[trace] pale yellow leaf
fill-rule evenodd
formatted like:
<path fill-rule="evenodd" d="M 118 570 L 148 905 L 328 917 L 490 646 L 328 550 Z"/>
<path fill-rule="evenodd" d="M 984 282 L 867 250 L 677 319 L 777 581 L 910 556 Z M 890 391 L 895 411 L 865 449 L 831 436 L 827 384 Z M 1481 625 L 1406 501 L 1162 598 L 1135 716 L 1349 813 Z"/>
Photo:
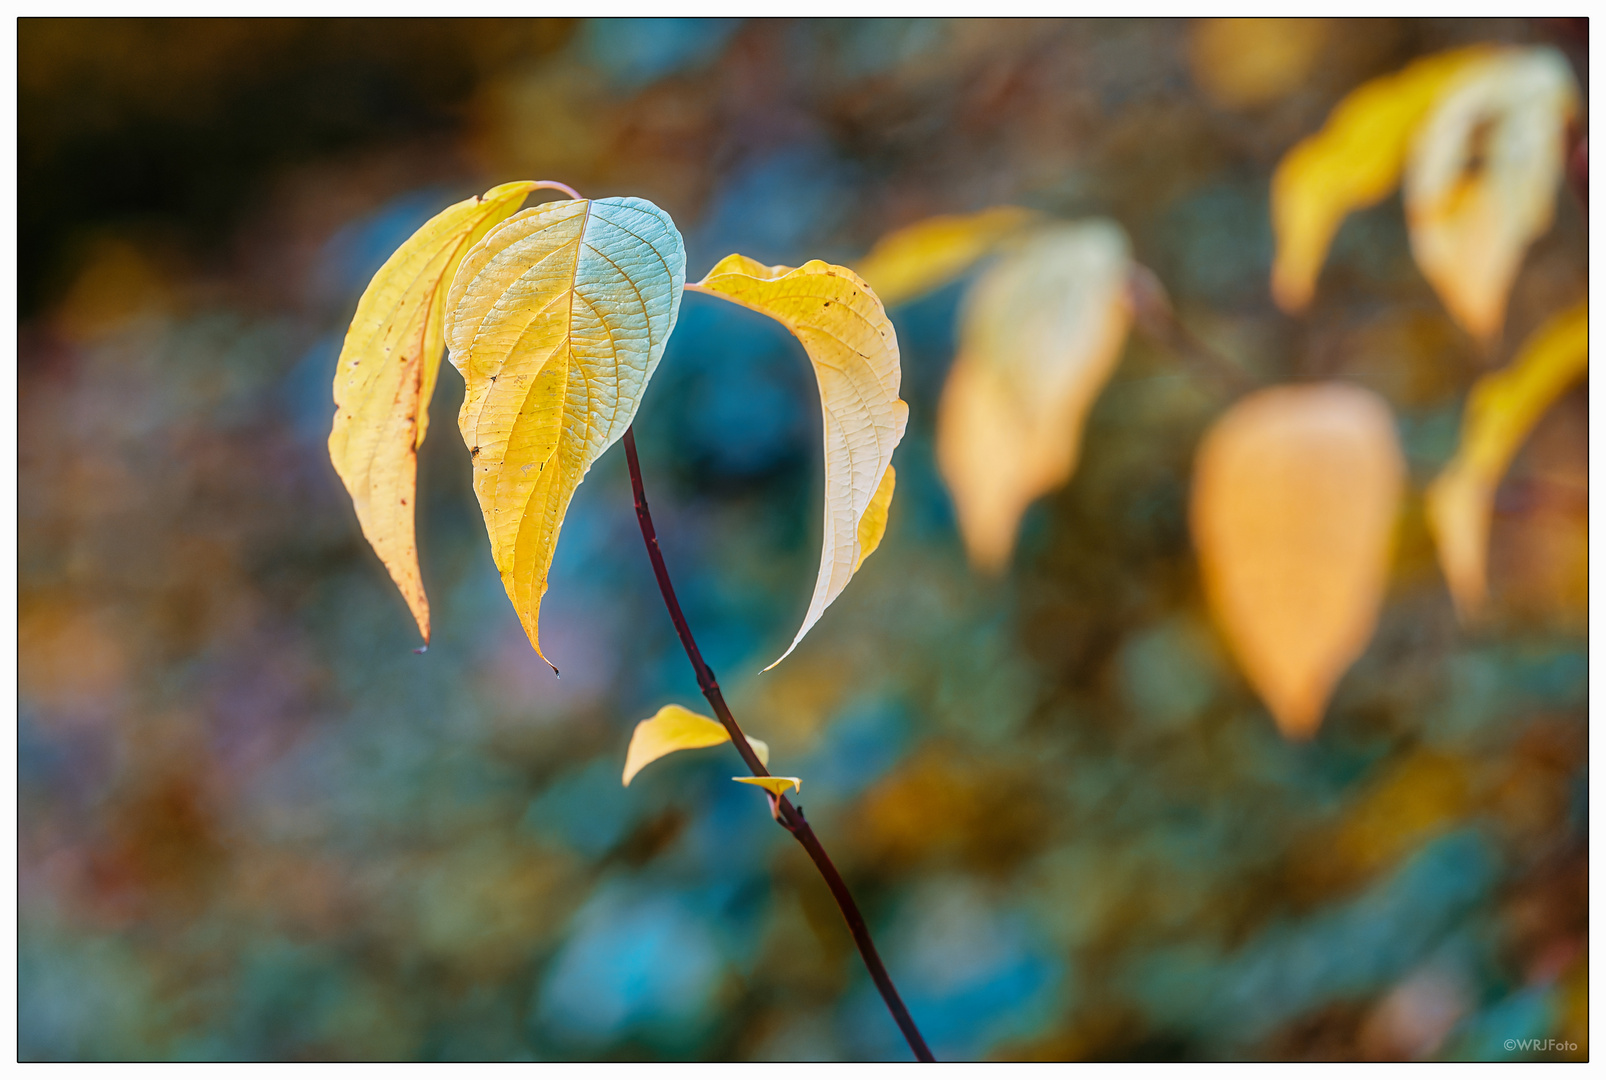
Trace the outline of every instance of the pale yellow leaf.
<path fill-rule="evenodd" d="M 1347 95 L 1333 110 L 1323 128 L 1294 146 L 1279 164 L 1272 180 L 1271 209 L 1276 241 L 1276 254 L 1272 274 L 1272 293 L 1279 306 L 1289 312 L 1305 309 L 1313 296 L 1317 278 L 1333 238 L 1346 215 L 1380 201 L 1397 187 L 1412 136 L 1441 93 L 1472 66 L 1495 54 L 1492 46 L 1474 46 L 1421 58 L 1400 71 L 1371 80 Z"/>
<path fill-rule="evenodd" d="M 1526 340 L 1516 358 L 1506 368 L 1477 380 L 1469 396 L 1463 417 L 1461 443 L 1456 455 L 1426 492 L 1427 518 L 1438 548 L 1440 561 L 1459 614 L 1465 620 L 1477 616 L 1486 600 L 1487 554 L 1495 490 L 1516 452 L 1540 416 L 1573 383 L 1587 372 L 1588 361 L 1587 304 L 1583 302 L 1549 320 Z"/>
<path fill-rule="evenodd" d="M 865 558 L 878 547 L 885 533 L 896 482 L 895 468 L 889 465 L 877 490 L 859 523 L 858 535 L 859 543 L 859 554 L 853 568 L 855 573 Z"/>
<path fill-rule="evenodd" d="M 676 321 L 684 280 L 684 248 L 670 216 L 643 199 L 553 201 L 515 215 L 487 234 L 466 256 L 449 292 L 446 337 L 452 361 L 467 383 L 458 425 L 473 460 L 473 479 L 501 579 L 533 646 L 540 653 L 538 617 L 559 532 L 571 498 L 594 461 L 625 433 Z"/>
<path fill-rule="evenodd" d="M 1549 229 L 1564 165 L 1567 124 L 1578 108 L 1578 92 L 1568 61 L 1553 48 L 1507 49 L 1472 68 L 1437 100 L 1414 138 L 1405 171 L 1404 201 L 1413 255 L 1454 318 L 1473 336 L 1486 341 L 1497 337 L 1503 325 L 1507 298 L 1529 244 Z"/>
<path fill-rule="evenodd" d="M 892 232 L 880 238 L 855 269 L 885 305 L 896 305 L 933 290 L 951 281 L 1036 217 L 1035 212 L 1015 206 L 998 206 L 967 215 L 942 215 L 928 218 Z"/>
<path fill-rule="evenodd" d="M 1189 61 L 1195 79 L 1214 102 L 1232 108 L 1255 106 L 1281 98 L 1305 83 L 1331 33 L 1331 19 L 1304 17 L 1300 18 L 1210 18 L 1194 20 L 1189 39 Z"/>
<path fill-rule="evenodd" d="M 852 270 L 814 260 L 799 268 L 765 266 L 740 255 L 730 255 L 715 266 L 702 281 L 685 287 L 734 302 L 777 320 L 799 339 L 811 360 L 821 395 L 826 483 L 822 560 L 810 606 L 790 647 L 769 668 L 789 655 L 848 583 L 867 553 L 865 539 L 879 542 L 892 492 L 887 479 L 894 449 L 904 435 L 909 409 L 899 397 L 901 371 L 897 337 L 880 300 Z M 865 526 L 866 517 L 877 515 L 882 524 Z"/>
<path fill-rule="evenodd" d="M 1099 219 L 1044 228 L 989 268 L 968 292 L 961 317 L 958 352 L 939 403 L 936 450 L 939 467 L 954 499 L 958 523 L 973 565 L 997 573 L 1008 564 L 1022 515 L 1034 499 L 1066 483 L 1075 468 L 1085 417 L 1120 357 L 1133 317 L 1127 284 L 1131 263 L 1126 236 L 1115 223 Z"/>
<path fill-rule="evenodd" d="M 796 777 L 766 776 L 760 777 L 748 776 L 746 777 L 732 777 L 734 781 L 755 786 L 762 788 L 777 798 L 784 795 L 790 790 L 800 790 L 800 779 Z"/>
<path fill-rule="evenodd" d="M 671 703 L 663 707 L 652 717 L 637 724 L 629 745 L 622 780 L 624 786 L 628 786 L 636 774 L 648 764 L 675 751 L 713 746 L 730 741 L 729 733 L 720 722 Z M 768 745 L 760 740 L 747 735 L 747 741 L 761 762 L 767 766 L 769 759 Z"/>
<path fill-rule="evenodd" d="M 333 390 L 337 408 L 328 442 L 331 459 L 351 497 L 363 532 L 402 593 L 426 642 L 430 636 L 429 608 L 420 573 L 415 539 L 416 455 L 426 433 L 429 406 L 440 364 L 446 290 L 465 254 L 488 230 L 516 210 L 536 182 L 508 183 L 447 208 L 418 229 L 380 268 L 362 295 L 338 359 Z"/>
<path fill-rule="evenodd" d="M 1386 585 L 1394 527 L 1404 483 L 1404 465 L 1389 406 L 1374 393 L 1348 384 L 1280 386 L 1252 393 L 1228 410 L 1205 436 L 1196 455 L 1190 520 L 1207 599 L 1242 669 L 1288 738 L 1309 738 L 1317 729 L 1338 678 L 1364 650 L 1374 630 Z"/>

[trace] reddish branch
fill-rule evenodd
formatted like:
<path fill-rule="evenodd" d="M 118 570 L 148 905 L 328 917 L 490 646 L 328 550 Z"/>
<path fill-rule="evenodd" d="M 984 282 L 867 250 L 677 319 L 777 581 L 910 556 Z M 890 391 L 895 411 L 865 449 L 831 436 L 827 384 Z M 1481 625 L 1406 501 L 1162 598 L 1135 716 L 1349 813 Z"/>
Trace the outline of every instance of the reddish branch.
<path fill-rule="evenodd" d="M 837 902 L 867 970 L 918 1061 L 929 1062 L 935 1060 L 900 997 L 876 949 L 864 919 L 849 890 L 800 809 L 781 794 L 772 804 L 777 822 L 801 844 L 815 864 Z M 677 599 L 658 542 L 646 499 L 632 427 L 626 430 L 623 439 L 632 484 L 636 514 L 665 605 L 695 673 L 699 687 L 754 777 L 769 776 L 728 708 L 712 670 L 703 659 Z"/>

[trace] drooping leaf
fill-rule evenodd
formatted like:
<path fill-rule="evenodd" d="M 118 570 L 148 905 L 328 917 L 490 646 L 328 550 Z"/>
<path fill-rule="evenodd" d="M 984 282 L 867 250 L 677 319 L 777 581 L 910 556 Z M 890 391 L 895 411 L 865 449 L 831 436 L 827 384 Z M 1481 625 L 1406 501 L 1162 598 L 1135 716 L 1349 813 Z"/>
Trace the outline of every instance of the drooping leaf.
<path fill-rule="evenodd" d="M 1317 278 L 1333 238 L 1345 216 L 1379 201 L 1397 187 L 1412 136 L 1441 93 L 1470 67 L 1494 54 L 1490 46 L 1474 46 L 1422 58 L 1395 73 L 1370 80 L 1346 96 L 1333 110 L 1323 128 L 1294 146 L 1279 164 L 1272 181 L 1271 209 L 1277 245 L 1271 285 L 1274 298 L 1283 311 L 1296 312 L 1306 307 L 1313 296 Z"/>
<path fill-rule="evenodd" d="M 415 539 L 416 455 L 426 433 L 429 405 L 440 366 L 445 299 L 449 284 L 466 252 L 491 228 L 516 210 L 536 183 L 516 181 L 450 206 L 418 229 L 381 267 L 362 294 L 337 363 L 333 392 L 337 407 L 328 443 L 331 459 L 352 499 L 362 531 L 400 589 L 427 643 L 430 636 L 429 608 L 420 573 Z"/>
<path fill-rule="evenodd" d="M 1374 393 L 1351 385 L 1328 383 L 1263 389 L 1241 400 L 1217 421 L 1199 446 L 1194 470 L 1191 522 L 1207 599 L 1241 667 L 1287 737 L 1308 738 L 1317 730 L 1336 682 L 1371 640 L 1383 596 L 1405 468 L 1388 405 Z"/>
<path fill-rule="evenodd" d="M 1426 496 L 1427 515 L 1457 610 L 1463 621 L 1476 617 L 1485 602 L 1487 587 L 1487 553 L 1495 491 L 1516 452 L 1541 415 L 1575 381 L 1588 369 L 1587 303 L 1582 302 L 1546 322 L 1525 341 L 1517 357 L 1506 368 L 1478 379 L 1469 396 L 1464 413 L 1460 449 L 1431 485 Z"/>
<path fill-rule="evenodd" d="M 1566 126 L 1578 108 L 1577 89 L 1567 60 L 1551 47 L 1505 50 L 1472 67 L 1439 97 L 1414 138 L 1405 173 L 1404 200 L 1414 258 L 1455 319 L 1475 337 L 1487 341 L 1500 333 L 1510 290 L 1529 244 L 1550 227 L 1566 154 Z"/>
<path fill-rule="evenodd" d="M 892 493 L 891 457 L 907 425 L 908 407 L 899 397 L 901 370 L 896 333 L 875 293 L 850 269 L 813 260 L 798 268 L 765 266 L 738 254 L 721 260 L 700 282 L 685 287 L 734 302 L 777 320 L 799 339 L 811 360 L 821 394 L 824 433 L 825 487 L 824 539 L 820 571 L 808 611 L 790 647 L 769 668 L 788 656 L 848 583 L 866 556 L 879 543 Z"/>
<path fill-rule="evenodd" d="M 1021 516 L 1033 500 L 1065 483 L 1075 468 L 1085 416 L 1119 360 L 1133 316 L 1127 284 L 1131 264 L 1126 236 L 1112 221 L 1093 220 L 1044 228 L 987 270 L 968 292 L 961 318 L 958 352 L 944 389 L 939 410 L 936 447 L 939 466 L 954 499 L 959 526 L 973 564 L 989 572 L 1000 572 L 1009 562 Z"/>
<path fill-rule="evenodd" d="M 784 795 L 790 790 L 800 790 L 800 779 L 796 777 L 766 776 L 762 777 L 748 776 L 746 777 L 732 777 L 734 781 L 755 786 L 762 788 L 777 798 Z"/>
<path fill-rule="evenodd" d="M 501 579 L 533 646 L 539 654 L 538 615 L 562 521 L 574 492 L 595 460 L 628 428 L 676 321 L 684 282 L 684 248 L 670 216 L 649 202 L 634 198 L 555 201 L 521 212 L 489 232 L 466 256 L 449 292 L 446 337 L 452 361 L 467 382 L 458 424 L 473 461 L 474 484 Z"/>
<path fill-rule="evenodd" d="M 946 284 L 1038 216 L 1033 211 L 1013 206 L 997 206 L 971 214 L 935 216 L 891 232 L 878 240 L 856 269 L 885 305 L 897 305 Z"/>
<path fill-rule="evenodd" d="M 664 706 L 652 717 L 637 724 L 628 748 L 622 779 L 623 785 L 628 786 L 636 774 L 648 764 L 676 751 L 714 746 L 731 740 L 728 731 L 717 721 L 674 704 Z M 769 759 L 768 745 L 761 740 L 747 735 L 747 740 L 761 762 L 767 766 Z"/>

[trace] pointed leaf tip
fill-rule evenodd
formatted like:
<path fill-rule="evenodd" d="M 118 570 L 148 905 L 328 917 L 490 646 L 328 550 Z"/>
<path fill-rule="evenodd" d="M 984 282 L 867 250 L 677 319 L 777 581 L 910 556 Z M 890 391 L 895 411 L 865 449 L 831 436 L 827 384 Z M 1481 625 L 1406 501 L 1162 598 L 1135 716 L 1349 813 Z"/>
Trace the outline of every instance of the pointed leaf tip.
<path fill-rule="evenodd" d="M 624 787 L 648 764 L 677 751 L 707 747 L 730 741 L 729 733 L 719 722 L 675 704 L 663 706 L 653 717 L 638 723 L 628 748 L 622 779 Z M 747 741 L 761 762 L 767 766 L 769 759 L 769 747 L 761 740 L 747 736 Z"/>
<path fill-rule="evenodd" d="M 775 319 L 798 338 L 810 358 L 821 394 L 826 480 L 822 558 L 815 589 L 803 623 L 787 650 L 766 671 L 787 657 L 845 588 L 868 551 L 880 541 L 893 488 L 888 479 L 893 451 L 905 434 L 909 406 L 899 398 L 901 367 L 896 333 L 875 293 L 851 269 L 814 260 L 798 268 L 764 265 L 737 253 L 722 260 L 699 282 L 686 288 L 720 297 Z"/>
<path fill-rule="evenodd" d="M 1566 128 L 1578 109 L 1578 90 L 1568 61 L 1555 48 L 1503 48 L 1469 69 L 1437 99 L 1414 138 L 1404 176 L 1404 201 L 1412 251 L 1418 264 L 1454 319 L 1478 340 L 1491 342 L 1502 330 L 1509 293 L 1529 245 L 1549 229 L 1565 166 Z"/>
<path fill-rule="evenodd" d="M 939 468 L 953 498 L 960 531 L 972 564 L 987 573 L 1001 573 L 1010 562 L 1021 517 L 1034 500 L 1068 481 L 1076 465 L 1084 420 L 1121 356 L 1132 319 L 1130 251 L 1124 232 L 1113 221 L 1093 219 L 1042 228 L 983 273 L 967 293 L 961 317 L 958 352 L 943 390 L 937 420 L 936 452 Z"/>
<path fill-rule="evenodd" d="M 773 796 L 778 798 L 784 795 L 790 790 L 800 790 L 800 779 L 796 777 L 768 776 L 757 777 L 753 776 L 732 777 L 733 781 L 759 787 L 765 790 Z"/>
<path fill-rule="evenodd" d="M 1424 57 L 1397 72 L 1368 81 L 1341 100 L 1319 131 L 1296 144 L 1280 161 L 1272 179 L 1271 210 L 1277 245 L 1270 286 L 1276 303 L 1285 311 L 1298 312 L 1310 304 L 1323 261 L 1343 219 L 1350 213 L 1380 201 L 1398 185 L 1411 140 L 1443 90 L 1470 67 L 1494 54 L 1491 46 L 1479 45 Z"/>
<path fill-rule="evenodd" d="M 1378 395 L 1350 384 L 1323 384 L 1273 387 L 1253 393 L 1230 408 L 1207 433 L 1196 454 L 1190 521 L 1208 603 L 1243 671 L 1287 737 L 1301 740 L 1314 736 L 1337 681 L 1369 644 L 1382 602 L 1406 469 L 1390 409 Z"/>
<path fill-rule="evenodd" d="M 560 530 L 571 499 L 592 464 L 629 426 L 676 322 L 684 281 L 684 242 L 669 215 L 650 202 L 632 197 L 595 200 L 560 200 L 535 206 L 502 222 L 469 251 L 448 292 L 445 334 L 452 360 L 467 384 L 458 424 L 473 461 L 473 482 L 502 582 L 533 647 L 540 655 L 539 612 Z"/>
<path fill-rule="evenodd" d="M 1588 365 L 1587 302 L 1582 302 L 1547 321 L 1524 342 L 1517 356 L 1507 367 L 1479 379 L 1469 394 L 1462 423 L 1461 443 L 1453 459 L 1431 484 L 1425 497 L 1428 520 L 1438 551 L 1439 559 L 1461 621 L 1472 622 L 1481 612 L 1487 596 L 1487 555 L 1495 492 L 1514 455 L 1540 417 L 1570 385 L 1586 373 Z"/>
<path fill-rule="evenodd" d="M 365 289 L 344 340 L 332 385 L 336 410 L 328 442 L 331 461 L 351 497 L 364 535 L 403 595 L 427 645 L 430 638 L 430 614 L 418 562 L 415 533 L 417 450 L 425 438 L 429 407 L 441 360 L 444 299 L 447 287 L 467 251 L 487 230 L 516 210 L 535 183 L 515 181 L 450 206 L 424 224 L 390 256 Z"/>

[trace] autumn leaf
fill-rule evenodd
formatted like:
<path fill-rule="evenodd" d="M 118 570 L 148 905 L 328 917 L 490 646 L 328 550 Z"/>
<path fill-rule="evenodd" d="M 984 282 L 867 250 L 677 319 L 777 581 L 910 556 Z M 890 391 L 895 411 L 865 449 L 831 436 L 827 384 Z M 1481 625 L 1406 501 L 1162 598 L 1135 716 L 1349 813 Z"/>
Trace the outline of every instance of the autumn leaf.
<path fill-rule="evenodd" d="M 328 443 L 332 462 L 353 501 L 362 531 L 405 598 L 426 644 L 430 637 L 430 614 L 418 562 L 415 534 L 417 450 L 425 438 L 429 405 L 440 366 L 445 301 L 448 287 L 465 254 L 486 232 L 517 209 L 536 182 L 514 182 L 446 208 L 417 230 L 381 267 L 363 293 L 339 355 L 333 389 L 336 411 Z"/>
<path fill-rule="evenodd" d="M 1346 215 L 1380 201 L 1397 187 L 1413 135 L 1444 89 L 1473 66 L 1495 54 L 1491 46 L 1474 46 L 1421 58 L 1398 72 L 1370 80 L 1346 96 L 1333 110 L 1323 128 L 1291 149 L 1279 164 L 1272 180 L 1271 209 L 1277 244 L 1271 284 L 1274 299 L 1284 311 L 1304 310 L 1313 296 L 1317 278 L 1333 238 Z"/>
<path fill-rule="evenodd" d="M 896 305 L 933 290 L 954 279 L 1037 216 L 1030 210 L 1013 206 L 997 206 L 971 214 L 934 216 L 894 231 L 879 239 L 856 269 L 886 306 Z"/>
<path fill-rule="evenodd" d="M 649 202 L 635 198 L 555 201 L 521 212 L 492 229 L 466 256 L 449 292 L 446 332 L 451 358 L 467 383 L 458 425 L 473 460 L 473 481 L 503 584 L 538 655 L 538 615 L 562 521 L 572 496 L 594 461 L 628 428 L 676 321 L 684 282 L 684 247 L 670 216 Z"/>
<path fill-rule="evenodd" d="M 1404 176 L 1404 201 L 1413 255 L 1454 318 L 1474 336 L 1486 342 L 1500 334 L 1509 293 L 1528 246 L 1550 227 L 1566 154 L 1566 127 L 1578 108 L 1578 92 L 1567 60 L 1553 48 L 1507 49 L 1476 64 L 1438 98 L 1414 139 Z"/>
<path fill-rule="evenodd" d="M 1511 460 L 1539 418 L 1566 388 L 1586 373 L 1588 362 L 1587 303 L 1581 303 L 1546 322 L 1525 341 L 1517 357 L 1506 368 L 1477 380 L 1469 396 L 1463 420 L 1460 446 L 1454 458 L 1429 488 L 1426 498 L 1427 517 L 1438 548 L 1439 558 L 1458 611 L 1463 621 L 1476 617 L 1487 599 L 1487 553 L 1495 491 Z"/>
<path fill-rule="evenodd" d="M 1033 500 L 1067 482 L 1075 467 L 1085 417 L 1118 361 L 1133 317 L 1127 284 L 1131 264 L 1126 236 L 1114 222 L 1093 220 L 1045 227 L 989 268 L 968 292 L 961 317 L 958 352 L 943 392 L 937 423 L 937 461 L 953 497 L 959 526 L 972 562 L 984 571 L 1000 572 L 1009 561 L 1021 517 Z"/>
<path fill-rule="evenodd" d="M 1384 593 L 1405 468 L 1389 407 L 1377 394 L 1347 384 L 1326 384 L 1268 388 L 1242 399 L 1217 421 L 1199 446 L 1194 474 L 1190 519 L 1207 599 L 1242 669 L 1288 738 L 1309 738 L 1317 729 L 1337 680 L 1365 648 L 1373 632 Z"/>
<path fill-rule="evenodd" d="M 776 319 L 800 340 L 812 363 L 821 395 L 826 482 L 822 561 L 810 605 L 792 644 L 769 668 L 790 654 L 843 589 L 881 538 L 894 485 L 890 459 L 905 431 L 909 408 L 899 397 L 901 370 L 896 333 L 875 293 L 850 269 L 813 260 L 798 268 L 766 266 L 734 253 L 717 264 L 702 281 L 685 287 L 736 303 Z"/>
<path fill-rule="evenodd" d="M 636 774 L 648 764 L 676 751 L 714 746 L 730 741 L 729 731 L 719 722 L 675 704 L 663 707 L 652 717 L 637 724 L 628 748 L 622 779 L 623 786 L 628 786 Z M 769 747 L 761 740 L 747 735 L 747 740 L 762 764 L 768 765 Z"/>
<path fill-rule="evenodd" d="M 784 795 L 790 790 L 800 790 L 800 779 L 796 777 L 768 776 L 757 777 L 753 776 L 733 777 L 734 781 L 762 788 L 774 797 L 778 798 Z"/>

